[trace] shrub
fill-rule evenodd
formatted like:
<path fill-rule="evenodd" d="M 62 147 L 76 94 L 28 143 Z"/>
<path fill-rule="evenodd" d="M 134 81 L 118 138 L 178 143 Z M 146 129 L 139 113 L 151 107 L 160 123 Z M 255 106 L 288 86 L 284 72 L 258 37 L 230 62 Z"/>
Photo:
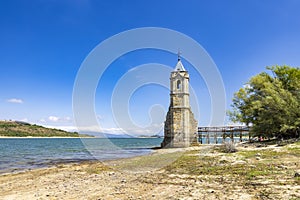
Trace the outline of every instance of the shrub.
<path fill-rule="evenodd" d="M 227 153 L 232 153 L 237 152 L 237 149 L 234 143 L 230 141 L 231 142 L 226 142 L 223 144 L 221 150 L 222 148 L 222 152 Z"/>

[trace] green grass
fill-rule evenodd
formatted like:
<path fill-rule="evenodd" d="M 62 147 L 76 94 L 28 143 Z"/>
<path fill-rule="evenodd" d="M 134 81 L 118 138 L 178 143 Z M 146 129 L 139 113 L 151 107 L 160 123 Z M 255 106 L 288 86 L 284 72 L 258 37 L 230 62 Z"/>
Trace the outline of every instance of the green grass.
<path fill-rule="evenodd" d="M 103 172 L 104 171 L 109 171 L 112 169 L 110 168 L 109 167 L 102 164 L 91 164 L 91 165 L 87 167 L 84 171 L 88 173 L 89 174 L 99 174 Z"/>
<path fill-rule="evenodd" d="M 300 177 L 295 177 L 294 180 L 295 178 L 295 183 L 299 185 L 300 185 Z"/>
<path fill-rule="evenodd" d="M 287 152 L 279 152 L 267 149 L 263 150 L 255 150 L 239 152 L 237 154 L 245 158 L 246 159 L 252 159 L 250 158 L 260 157 L 262 159 L 274 159 L 280 157 L 285 156 Z"/>
<path fill-rule="evenodd" d="M 252 168 L 246 168 L 245 171 L 245 178 L 248 180 L 254 180 L 260 178 L 264 176 L 268 176 L 268 178 L 273 178 L 277 175 L 282 173 L 280 170 L 273 165 L 269 164 L 261 163 L 256 165 Z"/>
<path fill-rule="evenodd" d="M 123 162 L 117 162 L 120 163 L 116 166 L 115 166 L 117 169 L 134 171 L 135 170 L 139 171 L 140 170 L 155 169 L 159 169 L 167 165 L 168 165 L 178 159 L 179 156 L 180 158 L 180 153 L 176 153 L 178 152 L 174 153 L 158 154 L 154 154 L 145 156 L 141 156 L 130 159 L 124 159 Z"/>
<path fill-rule="evenodd" d="M 300 153 L 300 146 L 295 146 L 297 147 L 288 147 L 287 149 L 289 152 Z"/>
<path fill-rule="evenodd" d="M 285 151 L 280 151 L 280 152 L 267 149 L 261 150 L 247 150 L 229 154 L 223 153 L 216 156 L 199 156 L 199 152 L 188 152 L 180 157 L 180 158 L 170 165 L 165 167 L 165 169 L 168 173 L 175 174 L 205 175 L 212 176 L 223 176 L 225 175 L 233 177 L 238 178 L 238 181 L 242 180 L 246 181 L 250 181 L 260 179 L 267 177 L 273 179 L 281 175 L 288 173 L 288 170 L 277 167 L 286 163 L 282 163 L 282 159 L 290 156 L 295 159 L 300 156 L 299 148 L 298 146 L 294 148 L 289 148 Z M 235 156 L 238 160 L 242 160 L 246 162 L 245 164 L 233 164 L 227 160 L 221 159 L 221 156 L 231 157 Z M 218 147 L 217 147 L 211 151 L 214 152 L 218 152 Z M 259 157 L 260 159 L 256 161 L 256 157 Z M 299 154 L 295 154 L 295 152 L 299 153 Z"/>
<path fill-rule="evenodd" d="M 203 175 L 220 176 L 226 174 L 226 175 L 242 177 L 246 179 L 251 180 L 258 178 L 260 176 L 272 176 L 276 174 L 281 173 L 275 167 L 274 165 L 266 163 L 258 163 L 254 165 L 244 164 L 237 164 L 231 165 L 230 163 L 222 161 L 218 161 L 216 158 L 207 156 L 201 157 L 197 157 L 189 155 L 184 155 L 173 163 L 165 168 L 168 173 L 174 173 L 196 175 Z"/>
<path fill-rule="evenodd" d="M 222 153 L 219 145 L 209 149 L 205 148 L 205 152 L 209 153 L 204 155 L 203 150 L 186 152 L 174 162 L 164 168 L 163 176 L 175 177 L 174 180 L 185 179 L 182 184 L 192 180 L 200 184 L 203 191 L 209 188 L 213 188 L 217 189 L 220 185 L 224 193 L 230 193 L 234 190 L 242 190 L 253 197 L 253 199 L 282 199 L 282 190 L 289 190 L 293 192 L 288 198 L 299 198 L 295 191 L 294 186 L 300 185 L 300 177 L 294 177 L 295 172 L 300 169 L 300 143 L 298 142 L 282 147 L 258 148 L 239 148 L 237 153 Z M 164 183 L 165 178 L 161 176 L 161 182 Z"/>

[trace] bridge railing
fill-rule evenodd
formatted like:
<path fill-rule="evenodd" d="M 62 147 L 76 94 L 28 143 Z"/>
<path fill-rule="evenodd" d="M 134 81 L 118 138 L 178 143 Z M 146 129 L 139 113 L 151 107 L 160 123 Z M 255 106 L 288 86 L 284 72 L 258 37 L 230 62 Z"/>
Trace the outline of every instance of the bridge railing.
<path fill-rule="evenodd" d="M 250 128 L 251 127 L 245 126 L 217 126 L 213 127 L 212 126 L 208 127 L 198 127 L 198 141 L 202 144 L 218 144 L 223 143 L 229 140 L 236 143 L 250 140 L 251 137 L 249 132 Z"/>

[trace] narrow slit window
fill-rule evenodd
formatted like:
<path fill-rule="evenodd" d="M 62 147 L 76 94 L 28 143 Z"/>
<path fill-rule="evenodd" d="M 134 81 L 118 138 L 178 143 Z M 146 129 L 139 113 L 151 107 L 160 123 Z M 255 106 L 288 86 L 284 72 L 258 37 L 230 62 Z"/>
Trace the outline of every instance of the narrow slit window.
<path fill-rule="evenodd" d="M 177 82 L 177 90 L 180 90 L 181 88 L 181 81 L 179 79 Z"/>

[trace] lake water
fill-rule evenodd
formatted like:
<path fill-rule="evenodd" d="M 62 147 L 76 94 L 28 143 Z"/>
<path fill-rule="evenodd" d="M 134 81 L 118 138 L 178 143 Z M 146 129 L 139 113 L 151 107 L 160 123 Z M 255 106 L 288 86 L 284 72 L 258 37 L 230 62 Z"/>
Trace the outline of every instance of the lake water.
<path fill-rule="evenodd" d="M 158 147 L 163 139 L 161 138 L 125 138 L 119 139 L 85 138 L 83 139 L 77 138 L 6 138 L 0 138 L 0 173 L 4 173 L 27 170 L 29 169 L 45 167 L 61 163 L 79 162 L 89 160 L 99 160 L 103 161 L 136 156 L 143 155 L 150 153 L 152 147 Z"/>

